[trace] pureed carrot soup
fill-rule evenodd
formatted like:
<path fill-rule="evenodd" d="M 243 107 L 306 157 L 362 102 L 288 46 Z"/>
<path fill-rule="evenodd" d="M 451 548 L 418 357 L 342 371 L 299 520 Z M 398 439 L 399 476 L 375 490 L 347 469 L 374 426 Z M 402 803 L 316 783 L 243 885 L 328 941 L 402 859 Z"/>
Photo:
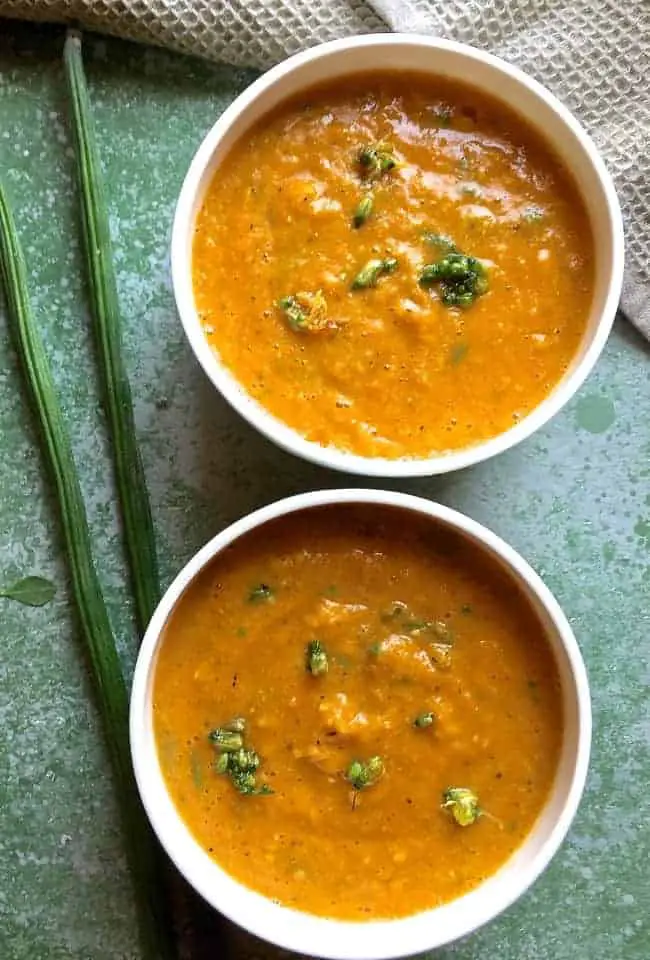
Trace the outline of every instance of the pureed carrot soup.
<path fill-rule="evenodd" d="M 311 440 L 365 456 L 418 457 L 468 446 L 504 432 L 542 401 L 566 371 L 585 330 L 593 289 L 593 243 L 587 215 L 577 188 L 548 147 L 520 116 L 474 89 L 417 74 L 376 73 L 313 89 L 267 116 L 234 146 L 214 177 L 198 217 L 193 250 L 194 296 L 207 339 L 236 378 L 267 410 Z"/>
<path fill-rule="evenodd" d="M 165 629 L 154 675 L 154 726 L 163 773 L 174 803 L 196 839 L 225 870 L 246 885 L 283 904 L 328 917 L 361 920 L 409 915 L 460 896 L 497 870 L 527 836 L 547 797 L 557 766 L 563 726 L 559 677 L 540 622 L 516 587 L 481 550 L 434 523 L 390 508 L 337 506 L 279 519 L 238 541 L 208 566 L 182 597 Z"/>

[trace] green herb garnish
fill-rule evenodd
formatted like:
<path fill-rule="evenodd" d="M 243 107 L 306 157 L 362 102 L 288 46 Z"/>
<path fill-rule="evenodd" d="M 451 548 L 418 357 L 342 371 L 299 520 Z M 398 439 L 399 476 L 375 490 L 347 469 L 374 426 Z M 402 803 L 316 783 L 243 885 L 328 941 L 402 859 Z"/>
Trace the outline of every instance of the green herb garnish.
<path fill-rule="evenodd" d="M 359 150 L 357 157 L 360 166 L 364 175 L 371 177 L 381 176 L 395 169 L 398 165 L 391 144 L 379 143 L 375 145 L 363 147 Z"/>
<path fill-rule="evenodd" d="M 435 714 L 432 712 L 423 712 L 418 715 L 413 722 L 413 725 L 417 728 L 424 729 L 433 726 L 435 719 Z"/>
<path fill-rule="evenodd" d="M 215 772 L 221 775 L 225 774 L 228 770 L 229 764 L 229 753 L 222 753 L 217 759 L 214 764 Z"/>
<path fill-rule="evenodd" d="M 485 269 L 480 261 L 473 257 L 458 253 L 450 253 L 438 262 L 425 266 L 420 275 L 420 283 L 424 286 L 439 284 L 442 302 L 447 306 L 461 307 L 465 308 L 471 306 L 477 298 L 485 293 L 489 287 Z"/>
<path fill-rule="evenodd" d="M 229 764 L 235 764 L 239 769 L 248 773 L 253 773 L 260 767 L 260 759 L 258 754 L 253 750 L 241 748 L 236 754 L 229 754 Z"/>
<path fill-rule="evenodd" d="M 353 280 L 351 286 L 352 290 L 364 289 L 376 286 L 378 281 L 381 276 L 391 274 L 397 269 L 398 265 L 397 259 L 390 257 L 382 259 L 373 259 L 367 262 L 357 274 Z"/>
<path fill-rule="evenodd" d="M 362 790 L 375 784 L 384 773 L 384 765 L 381 756 L 373 756 L 366 762 L 355 760 L 351 762 L 346 772 L 345 777 L 357 791 Z"/>
<path fill-rule="evenodd" d="M 472 789 L 460 787 L 449 787 L 443 793 L 441 807 L 450 813 L 456 823 L 463 827 L 474 824 L 481 815 L 478 798 Z"/>
<path fill-rule="evenodd" d="M 260 583 L 251 589 L 246 600 L 250 603 L 255 603 L 271 602 L 275 600 L 275 593 L 272 587 L 264 583 Z"/>
<path fill-rule="evenodd" d="M 236 790 L 243 795 L 269 795 L 273 793 L 272 789 L 266 784 L 257 784 L 256 772 L 260 765 L 260 757 L 255 751 L 242 749 L 236 753 L 227 753 L 228 765 L 227 772 Z"/>
<path fill-rule="evenodd" d="M 0 598 L 12 599 L 24 605 L 38 607 L 42 606 L 50 602 L 56 594 L 56 587 L 50 580 L 37 576 L 28 576 L 5 587 L 0 587 Z"/>
<path fill-rule="evenodd" d="M 244 745 L 244 732 L 246 724 L 244 718 L 236 718 L 227 724 L 211 731 L 208 735 L 209 740 L 215 747 L 219 754 L 213 768 L 217 774 L 228 776 L 234 788 L 242 795 L 254 796 L 271 795 L 274 791 L 266 784 L 258 784 L 257 776 L 261 763 L 258 753 Z"/>
<path fill-rule="evenodd" d="M 329 666 L 328 654 L 319 639 L 308 642 L 306 649 L 306 669 L 314 676 L 319 676 L 328 672 Z"/>
<path fill-rule="evenodd" d="M 369 218 L 372 212 L 374 203 L 373 197 L 369 194 L 361 199 L 354 212 L 352 219 L 353 226 L 357 228 L 361 227 Z"/>
<path fill-rule="evenodd" d="M 230 753 L 240 750 L 243 746 L 243 737 L 240 732 L 232 731 L 225 728 L 214 728 L 208 735 L 208 739 L 223 753 Z"/>
<path fill-rule="evenodd" d="M 336 330 L 336 324 L 328 319 L 327 310 L 327 302 L 322 291 L 318 290 L 314 292 L 301 291 L 278 300 L 277 305 L 289 327 L 296 333 L 319 333 Z"/>
<path fill-rule="evenodd" d="M 243 795 L 266 796 L 270 796 L 275 792 L 267 783 L 259 784 L 258 785 L 251 774 L 232 774 L 233 783 L 238 791 Z"/>

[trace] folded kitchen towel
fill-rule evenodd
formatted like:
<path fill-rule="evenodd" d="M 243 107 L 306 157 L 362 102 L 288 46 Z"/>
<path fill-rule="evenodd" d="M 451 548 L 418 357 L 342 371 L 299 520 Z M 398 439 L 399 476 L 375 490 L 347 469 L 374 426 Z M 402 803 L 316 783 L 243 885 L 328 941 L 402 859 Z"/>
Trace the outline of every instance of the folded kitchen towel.
<path fill-rule="evenodd" d="M 581 119 L 602 153 L 614 177 L 624 213 L 626 233 L 626 272 L 621 307 L 628 318 L 650 340 L 650 274 L 646 260 L 650 235 L 650 0 L 409 0 L 0 0 L 0 15 L 45 21 L 74 22 L 93 29 L 225 62 L 265 68 L 292 53 L 316 43 L 358 33 L 391 30 L 426 33 L 469 43 L 497 54 L 531 74 L 553 91 Z"/>

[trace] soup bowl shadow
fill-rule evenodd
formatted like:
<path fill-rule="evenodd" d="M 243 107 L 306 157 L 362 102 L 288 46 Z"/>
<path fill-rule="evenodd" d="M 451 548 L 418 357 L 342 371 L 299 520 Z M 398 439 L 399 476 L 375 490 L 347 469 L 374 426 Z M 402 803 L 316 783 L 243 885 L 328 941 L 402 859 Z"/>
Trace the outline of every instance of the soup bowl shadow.
<path fill-rule="evenodd" d="M 164 849 L 185 879 L 214 908 L 252 934 L 287 950 L 338 960 L 371 960 L 412 955 L 440 947 L 473 932 L 515 902 L 545 869 L 563 841 L 579 805 L 587 773 L 591 741 L 591 704 L 586 670 L 576 639 L 566 618 L 550 591 L 526 561 L 494 533 L 461 513 L 425 499 L 390 491 L 350 489 L 307 493 L 281 500 L 243 517 L 207 543 L 180 572 L 163 597 L 145 634 L 135 669 L 130 708 L 131 749 L 137 785 L 149 819 Z M 343 504 L 388 507 L 448 529 L 478 548 L 520 589 L 542 624 L 557 667 L 561 688 L 564 724 L 562 746 L 554 782 L 541 813 L 524 842 L 496 873 L 465 895 L 433 909 L 404 918 L 350 922 L 324 918 L 286 907 L 248 888 L 226 873 L 202 848 L 178 813 L 165 782 L 158 756 L 153 723 L 153 685 L 157 659 L 167 623 L 182 596 L 207 565 L 234 541 L 280 517 Z"/>
<path fill-rule="evenodd" d="M 270 440 L 297 456 L 329 468 L 370 477 L 413 477 L 440 474 L 467 467 L 507 450 L 539 429 L 571 399 L 595 364 L 608 337 L 620 297 L 623 273 L 623 229 L 620 209 L 613 183 L 593 142 L 572 114 L 542 85 L 499 58 L 466 45 L 437 38 L 405 34 L 374 34 L 325 43 L 288 58 L 255 81 L 230 105 L 207 134 L 192 161 L 182 187 L 175 214 L 171 248 L 172 278 L 177 308 L 188 342 L 211 382 L 239 414 Z M 314 85 L 375 69 L 413 71 L 468 83 L 509 106 L 539 131 L 568 169 L 582 195 L 588 213 L 595 244 L 595 286 L 586 329 L 577 353 L 559 382 L 543 402 L 506 432 L 469 447 L 428 457 L 393 459 L 361 456 L 309 440 L 268 412 L 242 387 L 206 340 L 195 301 L 192 282 L 192 248 L 196 219 L 209 186 L 230 149 L 261 118 L 286 99 Z"/>

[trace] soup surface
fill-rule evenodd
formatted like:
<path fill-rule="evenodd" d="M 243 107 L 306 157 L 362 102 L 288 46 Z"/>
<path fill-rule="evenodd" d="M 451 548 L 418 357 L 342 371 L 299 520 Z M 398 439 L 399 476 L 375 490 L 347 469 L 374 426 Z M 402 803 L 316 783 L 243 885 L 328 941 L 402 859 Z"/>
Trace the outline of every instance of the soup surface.
<path fill-rule="evenodd" d="M 312 90 L 266 117 L 235 145 L 212 181 L 197 220 L 193 252 L 194 296 L 208 341 L 248 392 L 273 414 L 311 440 L 366 456 L 411 457 L 466 447 L 508 430 L 552 390 L 576 353 L 585 328 L 593 289 L 593 244 L 585 208 L 573 181 L 537 134 L 504 105 L 471 88 L 415 74 L 370 74 Z"/>
<path fill-rule="evenodd" d="M 518 589 L 481 551 L 435 524 L 383 508 L 335 507 L 282 519 L 253 533 L 218 557 L 188 589 L 169 620 L 159 651 L 154 680 L 154 726 L 163 773 L 175 805 L 199 843 L 229 874 L 272 899 L 314 914 L 358 920 L 410 915 L 461 895 L 495 872 L 523 841 L 544 804 L 556 770 L 562 738 L 562 709 L 558 674 L 541 625 Z M 465 788 L 467 805 L 456 803 L 448 788 Z"/>

